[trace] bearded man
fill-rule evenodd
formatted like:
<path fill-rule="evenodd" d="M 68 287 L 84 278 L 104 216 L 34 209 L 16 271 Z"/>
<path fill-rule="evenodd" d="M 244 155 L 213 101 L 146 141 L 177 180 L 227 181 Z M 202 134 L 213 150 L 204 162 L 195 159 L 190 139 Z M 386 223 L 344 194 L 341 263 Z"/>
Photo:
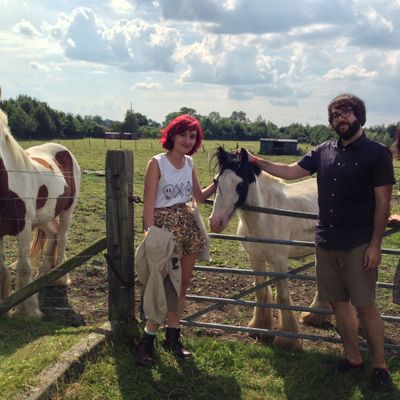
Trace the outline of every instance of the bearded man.
<path fill-rule="evenodd" d="M 338 135 L 338 140 L 329 140 L 316 147 L 298 161 L 291 164 L 277 163 L 258 158 L 249 153 L 249 161 L 257 165 L 266 172 L 284 179 L 296 179 L 317 173 L 319 213 L 316 234 L 316 265 L 318 289 L 320 300 L 330 302 L 335 315 L 336 323 L 344 346 L 344 358 L 340 360 L 336 366 L 337 372 L 361 371 L 364 367 L 358 344 L 358 323 L 357 312 L 372 355 L 372 374 L 371 381 L 373 390 L 379 393 L 386 393 L 394 390 L 393 383 L 384 358 L 384 325 L 380 314 L 375 305 L 375 292 L 379 265 L 381 261 L 381 243 L 389 215 L 392 187 L 395 182 L 391 152 L 386 146 L 368 139 L 362 128 L 366 121 L 366 111 L 364 102 L 355 95 L 346 93 L 334 98 L 328 105 L 328 117 L 331 129 Z"/>

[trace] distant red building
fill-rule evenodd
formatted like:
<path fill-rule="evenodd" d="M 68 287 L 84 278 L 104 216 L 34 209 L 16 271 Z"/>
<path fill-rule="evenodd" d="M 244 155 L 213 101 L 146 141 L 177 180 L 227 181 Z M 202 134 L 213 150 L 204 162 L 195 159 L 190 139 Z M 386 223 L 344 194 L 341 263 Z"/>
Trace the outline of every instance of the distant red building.
<path fill-rule="evenodd" d="M 138 135 L 136 133 L 122 132 L 124 133 L 116 132 L 105 132 L 105 138 L 108 139 L 128 140 L 134 140 L 138 139 Z"/>

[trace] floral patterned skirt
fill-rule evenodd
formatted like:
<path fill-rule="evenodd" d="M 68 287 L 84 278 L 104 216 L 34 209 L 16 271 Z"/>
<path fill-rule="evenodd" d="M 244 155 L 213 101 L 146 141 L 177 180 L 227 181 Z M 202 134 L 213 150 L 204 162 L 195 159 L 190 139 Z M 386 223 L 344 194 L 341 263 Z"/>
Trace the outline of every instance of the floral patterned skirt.
<path fill-rule="evenodd" d="M 175 235 L 178 245 L 178 252 L 181 256 L 187 254 L 195 254 L 205 248 L 206 242 L 197 223 L 193 214 L 189 211 L 188 206 L 184 203 L 180 204 L 177 204 L 173 206 L 164 208 L 156 208 L 154 212 L 154 221 L 156 226 L 164 228 Z"/>

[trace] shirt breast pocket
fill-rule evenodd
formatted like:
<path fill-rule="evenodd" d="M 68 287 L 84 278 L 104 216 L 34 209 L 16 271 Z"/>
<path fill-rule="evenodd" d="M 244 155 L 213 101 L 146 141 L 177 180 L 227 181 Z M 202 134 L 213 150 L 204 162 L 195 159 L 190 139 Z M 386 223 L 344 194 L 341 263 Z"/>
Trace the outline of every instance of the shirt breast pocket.
<path fill-rule="evenodd" d="M 352 160 L 347 162 L 345 167 L 343 170 L 344 174 L 342 178 L 346 185 L 348 190 L 349 190 L 353 193 L 359 192 L 363 190 L 370 185 L 370 177 L 368 171 L 368 166 L 364 162 L 357 160 Z"/>

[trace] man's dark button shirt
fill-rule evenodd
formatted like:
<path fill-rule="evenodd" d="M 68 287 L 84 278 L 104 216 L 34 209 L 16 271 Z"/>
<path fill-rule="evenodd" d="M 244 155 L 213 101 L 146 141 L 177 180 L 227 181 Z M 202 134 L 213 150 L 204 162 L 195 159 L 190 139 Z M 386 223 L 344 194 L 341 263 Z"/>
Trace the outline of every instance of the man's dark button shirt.
<path fill-rule="evenodd" d="M 316 147 L 303 157 L 297 164 L 312 174 L 317 173 L 319 213 L 316 235 L 316 245 L 331 250 L 349 250 L 370 241 L 372 235 L 375 209 L 375 201 L 374 188 L 379 186 L 395 184 L 391 151 L 386 146 L 370 140 L 364 134 L 346 147 L 342 146 L 340 140 L 336 141 L 329 140 Z"/>

